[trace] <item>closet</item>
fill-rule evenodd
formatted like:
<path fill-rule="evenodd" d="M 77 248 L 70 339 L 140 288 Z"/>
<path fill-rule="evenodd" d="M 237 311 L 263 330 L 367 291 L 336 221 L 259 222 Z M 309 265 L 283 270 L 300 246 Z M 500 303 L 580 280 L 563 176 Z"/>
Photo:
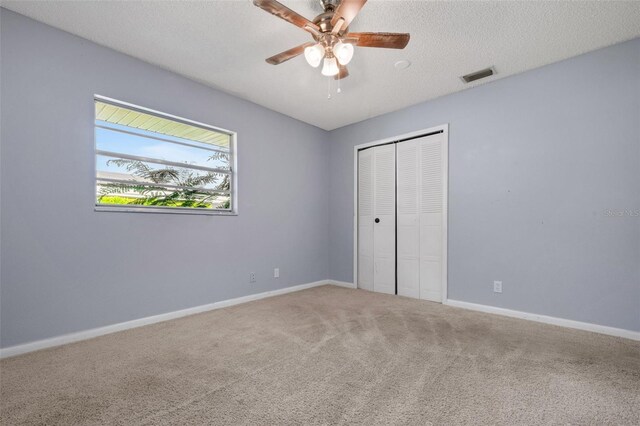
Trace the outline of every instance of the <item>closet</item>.
<path fill-rule="evenodd" d="M 420 136 L 357 149 L 357 248 L 356 276 L 358 288 L 373 291 L 441 302 L 446 295 L 446 247 L 447 195 L 447 133 L 443 130 Z"/>

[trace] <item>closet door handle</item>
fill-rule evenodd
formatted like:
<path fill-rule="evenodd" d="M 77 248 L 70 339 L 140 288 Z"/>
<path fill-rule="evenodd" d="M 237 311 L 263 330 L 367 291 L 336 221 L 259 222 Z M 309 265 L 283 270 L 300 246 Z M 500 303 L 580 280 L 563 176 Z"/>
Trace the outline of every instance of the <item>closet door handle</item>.
<path fill-rule="evenodd" d="M 380 219 L 379 218 L 375 218 L 374 222 L 377 223 L 381 222 L 380 221 Z"/>

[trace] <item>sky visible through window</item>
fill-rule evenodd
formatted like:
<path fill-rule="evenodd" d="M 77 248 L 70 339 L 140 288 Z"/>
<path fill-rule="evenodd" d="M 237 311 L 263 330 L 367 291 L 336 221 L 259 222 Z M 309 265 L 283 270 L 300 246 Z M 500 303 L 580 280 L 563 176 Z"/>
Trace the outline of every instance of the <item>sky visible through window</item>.
<path fill-rule="evenodd" d="M 143 130 L 97 120 L 96 124 L 118 130 L 123 130 L 129 132 L 134 131 L 141 136 L 118 132 L 96 127 L 96 148 L 100 150 L 121 153 L 170 161 L 175 161 L 179 159 L 187 164 L 198 165 L 211 168 L 229 169 L 229 163 L 221 160 L 210 160 L 213 153 L 209 149 L 213 148 L 220 149 L 210 144 L 201 143 Z M 153 139 L 144 136 L 158 137 L 179 142 L 185 142 L 191 145 L 199 145 L 206 149 L 194 148 Z M 106 163 L 108 159 L 104 158 L 97 165 L 99 170 L 106 170 Z"/>
<path fill-rule="evenodd" d="M 230 210 L 231 167 L 228 135 L 119 107 L 96 101 L 96 118 L 101 114 L 105 120 L 95 119 L 97 203 L 102 205 L 123 204 L 145 207 L 152 206 L 160 207 L 201 208 Z M 164 132 L 143 129 L 145 123 L 157 123 L 155 127 L 168 130 Z M 183 138 L 170 134 L 173 128 L 176 134 L 196 134 L 195 139 Z M 124 125 L 113 121 L 118 121 L 138 124 L 138 126 Z M 100 113 L 110 107 L 108 114 Z"/>

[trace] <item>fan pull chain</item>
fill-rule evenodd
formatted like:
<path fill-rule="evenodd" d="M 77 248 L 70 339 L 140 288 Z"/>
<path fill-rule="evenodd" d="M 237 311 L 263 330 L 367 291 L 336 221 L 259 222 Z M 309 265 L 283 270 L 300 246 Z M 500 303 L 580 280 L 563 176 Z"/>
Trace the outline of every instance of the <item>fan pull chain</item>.
<path fill-rule="evenodd" d="M 328 87 L 327 95 L 327 99 L 330 100 L 332 99 L 331 90 L 331 83 L 332 77 L 327 77 L 328 83 L 327 89 Z M 338 79 L 338 83 L 337 84 L 338 86 L 336 92 L 337 94 L 341 94 L 342 93 L 341 86 L 341 79 Z"/>

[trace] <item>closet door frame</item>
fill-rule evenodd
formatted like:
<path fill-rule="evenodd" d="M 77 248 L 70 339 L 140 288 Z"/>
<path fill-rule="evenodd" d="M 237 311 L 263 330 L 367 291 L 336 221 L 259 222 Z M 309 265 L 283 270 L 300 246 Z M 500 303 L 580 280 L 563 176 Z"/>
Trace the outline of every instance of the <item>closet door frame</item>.
<path fill-rule="evenodd" d="M 403 143 L 400 141 L 411 139 L 436 133 L 442 133 L 444 137 L 444 143 L 442 160 L 443 174 L 443 205 L 442 246 L 443 250 L 442 257 L 442 303 L 446 302 L 448 298 L 447 285 L 448 287 L 448 174 L 448 153 L 449 137 L 448 138 L 449 123 L 392 137 L 361 144 L 354 146 L 354 179 L 353 232 L 353 285 L 357 288 L 358 278 L 358 196 L 358 164 L 358 151 L 380 145 L 395 143 Z"/>

